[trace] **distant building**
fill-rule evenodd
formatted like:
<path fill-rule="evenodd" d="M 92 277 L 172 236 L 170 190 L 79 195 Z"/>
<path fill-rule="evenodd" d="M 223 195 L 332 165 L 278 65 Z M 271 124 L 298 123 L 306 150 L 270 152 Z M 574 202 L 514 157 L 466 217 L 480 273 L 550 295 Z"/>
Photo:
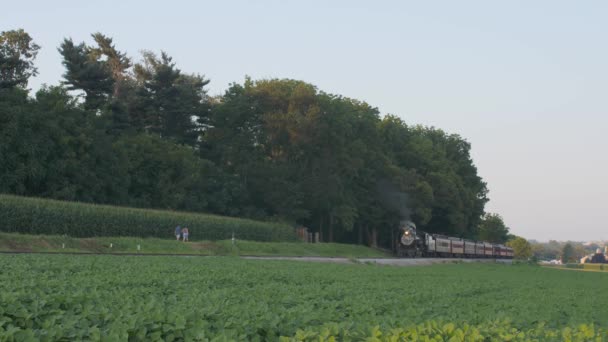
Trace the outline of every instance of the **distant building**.
<path fill-rule="evenodd" d="M 592 255 L 588 256 L 584 257 L 586 258 L 581 259 L 581 263 L 590 263 L 603 264 L 607 263 L 607 258 L 605 254 L 606 252 L 606 246 L 604 249 L 604 253 L 603 253 L 601 248 L 597 248 L 596 253 Z"/>

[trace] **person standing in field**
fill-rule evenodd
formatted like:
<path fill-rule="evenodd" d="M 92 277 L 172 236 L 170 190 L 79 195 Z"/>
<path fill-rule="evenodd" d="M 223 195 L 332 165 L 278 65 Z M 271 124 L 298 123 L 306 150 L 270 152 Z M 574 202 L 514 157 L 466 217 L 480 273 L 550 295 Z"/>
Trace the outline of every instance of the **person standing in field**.
<path fill-rule="evenodd" d="M 182 230 L 180 225 L 179 225 L 175 228 L 175 232 L 176 240 L 179 241 L 182 233 Z"/>
<path fill-rule="evenodd" d="M 188 239 L 189 231 L 187 227 L 184 227 L 182 231 L 183 239 L 184 242 L 188 241 Z"/>

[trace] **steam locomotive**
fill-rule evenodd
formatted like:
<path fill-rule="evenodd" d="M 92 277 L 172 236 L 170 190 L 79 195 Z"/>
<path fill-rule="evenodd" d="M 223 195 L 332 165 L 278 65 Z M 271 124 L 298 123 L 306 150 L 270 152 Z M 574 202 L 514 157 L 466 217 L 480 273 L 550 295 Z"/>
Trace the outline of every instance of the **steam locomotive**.
<path fill-rule="evenodd" d="M 396 244 L 397 256 L 402 257 L 443 257 L 466 258 L 492 258 L 509 259 L 513 258 L 513 249 L 502 245 L 445 236 L 437 234 L 431 234 L 416 230 L 416 225 L 410 221 L 401 221 L 399 228 L 399 238 Z"/>

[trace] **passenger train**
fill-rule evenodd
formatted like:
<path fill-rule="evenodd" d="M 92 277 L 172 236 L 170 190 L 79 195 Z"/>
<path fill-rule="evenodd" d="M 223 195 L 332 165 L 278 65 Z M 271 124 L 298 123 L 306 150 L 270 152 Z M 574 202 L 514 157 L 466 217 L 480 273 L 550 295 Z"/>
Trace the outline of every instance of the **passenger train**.
<path fill-rule="evenodd" d="M 464 258 L 482 258 L 513 259 L 513 249 L 500 244 L 493 244 L 488 242 L 476 241 L 422 232 L 417 230 L 415 224 L 410 221 L 402 221 L 399 228 L 399 240 L 396 242 L 397 256 L 402 257 L 441 257 Z"/>

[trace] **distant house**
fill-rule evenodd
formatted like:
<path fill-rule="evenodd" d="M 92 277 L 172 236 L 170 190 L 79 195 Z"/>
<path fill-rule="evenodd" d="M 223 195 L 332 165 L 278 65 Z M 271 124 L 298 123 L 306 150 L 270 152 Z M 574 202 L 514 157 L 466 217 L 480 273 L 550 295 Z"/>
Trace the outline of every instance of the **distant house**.
<path fill-rule="evenodd" d="M 596 253 L 591 255 L 586 256 L 581 259 L 581 263 L 588 263 L 603 264 L 607 263 L 607 261 L 608 257 L 604 254 L 606 250 L 606 248 L 604 249 L 604 253 L 603 253 L 601 248 L 597 248 Z"/>

